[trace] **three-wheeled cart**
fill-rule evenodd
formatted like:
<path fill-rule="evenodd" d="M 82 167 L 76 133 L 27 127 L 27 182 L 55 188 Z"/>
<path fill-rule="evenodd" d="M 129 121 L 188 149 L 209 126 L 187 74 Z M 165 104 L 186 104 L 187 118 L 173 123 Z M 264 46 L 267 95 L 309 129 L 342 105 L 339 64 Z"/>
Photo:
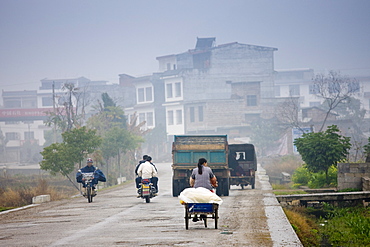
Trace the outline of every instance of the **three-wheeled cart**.
<path fill-rule="evenodd" d="M 215 229 L 219 228 L 218 227 L 217 222 L 218 224 L 218 210 L 219 204 L 215 203 L 185 203 L 185 225 L 187 230 L 189 226 L 189 220 L 194 218 L 198 218 L 199 220 L 203 220 L 205 226 L 207 229 L 207 219 L 214 219 L 215 221 Z"/>

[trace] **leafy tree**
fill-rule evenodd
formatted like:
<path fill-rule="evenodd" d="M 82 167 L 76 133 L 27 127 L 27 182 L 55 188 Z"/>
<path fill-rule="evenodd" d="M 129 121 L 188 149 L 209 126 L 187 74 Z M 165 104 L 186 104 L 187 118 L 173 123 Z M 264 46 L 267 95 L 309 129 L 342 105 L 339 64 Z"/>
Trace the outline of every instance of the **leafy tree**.
<path fill-rule="evenodd" d="M 60 173 L 63 175 L 67 177 L 74 169 L 75 161 L 72 156 L 68 155 L 70 148 L 65 144 L 67 143 L 54 143 L 49 146 L 44 148 L 44 150 L 40 153 L 43 157 L 43 159 L 40 163 L 40 168 L 43 170 L 49 171 L 52 175 L 57 175 L 55 174 Z"/>
<path fill-rule="evenodd" d="M 120 155 L 130 150 L 135 150 L 139 146 L 143 139 L 138 136 L 132 134 L 125 129 L 117 127 L 113 127 L 113 128 L 106 132 L 105 136 L 104 136 L 101 148 L 103 157 L 107 160 L 112 157 L 117 157 L 118 161 L 118 170 L 119 176 L 121 176 Z"/>
<path fill-rule="evenodd" d="M 67 144 L 70 149 L 70 156 L 73 156 L 74 160 L 79 163 L 81 168 L 81 163 L 87 153 L 88 154 L 93 153 L 100 145 L 102 141 L 100 137 L 96 135 L 97 130 L 88 129 L 85 125 L 84 127 L 72 129 L 71 131 L 64 132 L 62 135 L 64 144 Z"/>
<path fill-rule="evenodd" d="M 69 175 L 74 169 L 75 161 L 72 156 L 69 155 L 70 148 L 64 143 L 54 143 L 49 146 L 44 148 L 44 149 L 41 153 L 43 160 L 39 163 L 42 170 L 49 171 L 51 175 L 55 175 L 59 173 L 68 178 L 69 181 L 78 189 L 71 179 Z"/>
<path fill-rule="evenodd" d="M 329 185 L 329 181 L 328 170 L 332 165 L 336 167 L 338 162 L 346 157 L 351 146 L 349 137 L 345 137 L 337 133 L 339 130 L 336 125 L 331 125 L 325 132 L 309 133 L 304 133 L 302 137 L 295 140 L 294 143 L 296 146 L 298 151 L 302 157 L 302 159 L 307 165 L 308 170 L 311 172 L 316 173 L 321 171 L 325 172 L 326 181 Z"/>
<path fill-rule="evenodd" d="M 98 104 L 97 110 L 98 108 L 98 113 L 92 116 L 88 119 L 87 124 L 90 128 L 94 128 L 98 131 L 99 135 L 104 135 L 105 132 L 114 127 L 117 126 L 124 128 L 126 128 L 126 118 L 123 110 L 120 106 L 116 106 L 112 99 L 111 100 L 107 94 L 103 99 L 104 103 L 104 107 L 99 101 Z M 104 94 L 103 93 L 102 98 Z"/>
<path fill-rule="evenodd" d="M 103 93 L 101 96 L 103 101 L 103 105 L 104 109 L 108 108 L 109 107 L 115 107 L 117 106 L 115 101 L 107 94 L 109 93 Z"/>
<path fill-rule="evenodd" d="M 81 167 L 81 162 L 84 158 L 86 154 L 93 153 L 96 149 L 101 143 L 101 138 L 96 135 L 96 130 L 87 129 L 86 127 L 79 128 L 73 129 L 62 134 L 63 139 L 63 143 L 54 143 L 44 149 L 41 153 L 43 159 L 40 163 L 40 169 L 49 171 L 53 175 L 60 173 L 65 176 L 74 184 L 69 175 L 75 168 L 75 164 L 79 162 L 79 167 Z"/>

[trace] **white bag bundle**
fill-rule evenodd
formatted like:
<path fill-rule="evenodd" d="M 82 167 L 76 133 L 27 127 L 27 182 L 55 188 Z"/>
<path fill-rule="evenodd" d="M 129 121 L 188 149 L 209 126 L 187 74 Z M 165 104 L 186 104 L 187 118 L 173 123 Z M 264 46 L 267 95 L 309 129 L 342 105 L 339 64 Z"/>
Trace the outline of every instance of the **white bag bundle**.
<path fill-rule="evenodd" d="M 187 203 L 216 203 L 220 205 L 223 203 L 222 199 L 214 193 L 207 189 L 202 187 L 197 187 L 199 188 L 187 188 L 182 191 L 178 197 L 180 200 L 180 204 Z"/>

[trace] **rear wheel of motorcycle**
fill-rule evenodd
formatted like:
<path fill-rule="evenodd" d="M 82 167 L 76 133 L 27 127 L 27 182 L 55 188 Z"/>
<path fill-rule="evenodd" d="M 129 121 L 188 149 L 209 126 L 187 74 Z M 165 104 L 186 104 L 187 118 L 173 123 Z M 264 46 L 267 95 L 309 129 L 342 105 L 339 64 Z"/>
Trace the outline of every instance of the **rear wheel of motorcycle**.
<path fill-rule="evenodd" d="M 88 186 L 86 189 L 87 190 L 87 194 L 88 202 L 91 203 L 92 201 L 92 187 Z"/>
<path fill-rule="evenodd" d="M 150 198 L 151 197 L 147 196 L 145 198 L 146 203 L 150 203 Z"/>

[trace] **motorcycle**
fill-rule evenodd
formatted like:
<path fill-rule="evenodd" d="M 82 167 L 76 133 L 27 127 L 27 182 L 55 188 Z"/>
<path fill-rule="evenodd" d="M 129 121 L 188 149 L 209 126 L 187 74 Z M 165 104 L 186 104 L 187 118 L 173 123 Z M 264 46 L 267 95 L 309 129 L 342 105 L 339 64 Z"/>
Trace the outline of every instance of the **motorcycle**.
<path fill-rule="evenodd" d="M 82 173 L 80 169 L 79 172 L 81 172 L 83 179 L 82 179 L 85 186 L 85 193 L 83 193 L 83 196 L 87 198 L 89 203 L 90 203 L 93 201 L 93 197 L 97 196 L 96 195 L 96 193 L 93 187 L 93 181 L 95 172 L 83 173 Z"/>
<path fill-rule="evenodd" d="M 156 190 L 150 180 L 151 179 L 142 179 L 140 184 L 140 187 L 138 191 L 139 195 L 138 198 L 146 199 L 145 200 L 146 203 L 150 203 L 150 199 L 156 196 Z"/>

